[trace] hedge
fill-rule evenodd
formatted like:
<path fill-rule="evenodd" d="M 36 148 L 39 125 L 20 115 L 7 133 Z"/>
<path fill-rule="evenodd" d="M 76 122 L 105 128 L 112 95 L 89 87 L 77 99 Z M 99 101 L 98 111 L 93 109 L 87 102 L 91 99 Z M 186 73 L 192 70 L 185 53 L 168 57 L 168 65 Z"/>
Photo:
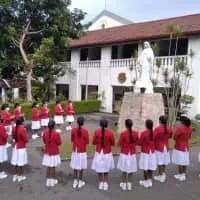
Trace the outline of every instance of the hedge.
<path fill-rule="evenodd" d="M 74 100 L 73 105 L 75 109 L 75 113 L 77 114 L 86 113 L 99 112 L 101 106 L 101 102 L 97 100 L 90 100 L 86 101 L 75 101 Z M 24 113 L 26 118 L 27 119 L 31 119 L 31 117 L 32 103 L 23 103 L 25 104 L 21 104 L 22 109 L 22 113 Z M 53 112 L 55 104 L 55 102 L 51 102 L 47 104 L 50 111 L 50 116 L 53 116 Z M 61 103 L 64 110 L 65 111 L 66 106 L 68 102 L 66 101 L 65 101 L 61 102 Z"/>

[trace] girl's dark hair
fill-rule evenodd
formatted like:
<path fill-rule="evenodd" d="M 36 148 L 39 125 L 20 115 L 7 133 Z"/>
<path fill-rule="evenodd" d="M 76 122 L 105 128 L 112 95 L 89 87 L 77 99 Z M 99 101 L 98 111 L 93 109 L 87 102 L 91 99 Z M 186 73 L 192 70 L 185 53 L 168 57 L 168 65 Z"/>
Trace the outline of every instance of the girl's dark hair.
<path fill-rule="evenodd" d="M 9 105 L 6 103 L 2 105 L 1 110 L 4 111 Z"/>
<path fill-rule="evenodd" d="M 16 109 L 19 105 L 19 103 L 15 103 L 14 109 L 15 107 Z"/>
<path fill-rule="evenodd" d="M 70 101 L 69 99 L 68 103 L 72 103 L 71 99 Z"/>
<path fill-rule="evenodd" d="M 106 119 L 102 119 L 100 122 L 101 132 L 102 133 L 101 140 L 102 147 L 104 148 L 105 145 L 104 144 L 105 130 L 106 127 L 107 129 L 108 125 L 108 121 Z"/>
<path fill-rule="evenodd" d="M 54 120 L 50 120 L 48 124 L 49 134 L 49 145 L 51 143 L 51 139 L 52 131 L 55 127 L 55 121 Z"/>
<path fill-rule="evenodd" d="M 18 143 L 18 127 L 23 124 L 24 120 L 24 117 L 19 117 L 16 119 L 16 123 L 15 134 L 15 139 L 14 137 L 16 143 L 17 141 Z"/>
<path fill-rule="evenodd" d="M 56 104 L 60 104 L 60 100 L 58 100 L 57 99 Z"/>
<path fill-rule="evenodd" d="M 37 103 L 38 102 L 34 102 L 32 105 L 32 108 L 36 107 Z"/>
<path fill-rule="evenodd" d="M 153 121 L 149 119 L 147 120 L 146 121 L 146 127 L 150 132 L 150 138 L 149 138 L 151 142 L 153 139 Z"/>
<path fill-rule="evenodd" d="M 184 117 L 182 121 L 182 122 L 185 126 L 190 127 L 191 125 L 191 121 L 188 117 Z"/>
<path fill-rule="evenodd" d="M 82 135 L 81 132 L 81 126 L 85 125 L 84 124 L 84 118 L 82 117 L 78 117 L 77 121 L 78 127 L 78 136 L 80 139 Z"/>
<path fill-rule="evenodd" d="M 164 124 L 164 134 L 167 135 L 167 121 L 168 121 L 166 116 L 162 115 L 164 116 L 160 116 L 159 121 L 163 126 Z"/>
<path fill-rule="evenodd" d="M 130 144 L 133 144 L 134 140 L 132 132 L 132 129 L 133 123 L 131 119 L 126 119 L 125 121 L 125 125 L 128 130 L 129 128 L 129 132 Z"/>
<path fill-rule="evenodd" d="M 42 102 L 42 106 L 43 106 L 48 102 L 44 101 Z"/>

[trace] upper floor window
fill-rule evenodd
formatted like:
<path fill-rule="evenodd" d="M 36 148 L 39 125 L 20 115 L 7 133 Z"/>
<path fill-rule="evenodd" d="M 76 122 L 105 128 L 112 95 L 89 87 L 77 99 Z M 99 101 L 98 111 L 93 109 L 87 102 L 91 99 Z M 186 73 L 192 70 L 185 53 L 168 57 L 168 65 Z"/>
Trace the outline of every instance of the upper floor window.
<path fill-rule="evenodd" d="M 101 47 L 93 47 L 89 48 L 85 48 L 81 49 L 80 56 L 80 61 L 93 60 L 101 60 Z"/>

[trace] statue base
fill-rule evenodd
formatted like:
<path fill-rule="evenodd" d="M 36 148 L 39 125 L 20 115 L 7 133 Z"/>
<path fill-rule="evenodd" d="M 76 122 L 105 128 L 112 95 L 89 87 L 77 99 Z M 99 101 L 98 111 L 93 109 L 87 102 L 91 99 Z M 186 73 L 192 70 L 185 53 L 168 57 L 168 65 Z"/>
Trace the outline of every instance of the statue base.
<path fill-rule="evenodd" d="M 162 96 L 163 95 L 158 93 L 148 94 L 143 94 L 128 92 L 130 93 L 125 93 L 125 94 L 121 108 L 118 126 L 118 131 L 120 132 L 125 129 L 125 120 L 128 119 L 132 119 L 133 121 L 133 129 L 134 129 L 140 132 L 144 130 L 145 128 L 145 122 L 148 118 L 149 119 L 153 120 L 154 124 L 154 128 L 155 127 L 159 124 L 159 117 L 164 114 L 164 104 Z"/>

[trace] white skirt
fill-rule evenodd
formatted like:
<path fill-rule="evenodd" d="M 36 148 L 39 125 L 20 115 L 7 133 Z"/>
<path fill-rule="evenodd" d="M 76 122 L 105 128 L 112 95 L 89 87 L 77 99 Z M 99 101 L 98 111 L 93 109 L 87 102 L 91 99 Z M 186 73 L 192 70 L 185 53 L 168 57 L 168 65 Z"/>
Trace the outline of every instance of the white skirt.
<path fill-rule="evenodd" d="M 140 156 L 139 164 L 139 168 L 142 170 L 150 170 L 155 171 L 157 169 L 156 154 L 154 153 L 148 153 L 150 154 L 145 153 L 141 153 Z"/>
<path fill-rule="evenodd" d="M 51 156 L 47 154 L 44 154 L 43 158 L 42 165 L 48 167 L 56 167 L 60 165 L 61 163 L 61 159 L 59 154 L 57 155 L 51 155 Z"/>
<path fill-rule="evenodd" d="M 6 145 L 0 145 L 0 163 L 2 163 L 8 160 L 8 157 Z"/>
<path fill-rule="evenodd" d="M 100 153 L 96 152 L 92 162 L 92 166 L 91 168 L 98 173 L 108 173 L 110 170 L 114 169 L 114 161 L 112 153 L 106 154 L 103 153 L 103 151 Z"/>
<path fill-rule="evenodd" d="M 165 147 L 163 152 L 156 151 L 155 154 L 156 152 L 157 164 L 159 166 L 164 165 L 168 165 L 170 162 L 170 153 L 168 152 L 166 147 Z"/>
<path fill-rule="evenodd" d="M 41 119 L 41 126 L 43 127 L 47 127 L 49 122 L 49 118 L 45 119 Z"/>
<path fill-rule="evenodd" d="M 8 125 L 10 126 L 5 126 L 6 131 L 9 136 L 12 135 L 12 125 Z"/>
<path fill-rule="evenodd" d="M 59 125 L 59 124 L 63 124 L 64 122 L 63 116 L 61 116 L 55 115 L 54 118 L 55 123 Z"/>
<path fill-rule="evenodd" d="M 26 148 L 21 149 L 17 149 L 15 146 L 12 150 L 11 163 L 13 166 L 20 166 L 20 167 L 25 165 L 28 164 L 27 152 Z"/>
<path fill-rule="evenodd" d="M 117 166 L 118 169 L 123 172 L 130 173 L 137 172 L 137 164 L 136 155 L 134 154 L 135 155 L 127 154 L 129 155 L 123 154 L 121 153 L 119 157 L 118 163 Z"/>
<path fill-rule="evenodd" d="M 184 166 L 188 166 L 190 164 L 189 153 L 190 152 L 186 151 L 185 152 L 174 149 L 172 153 L 172 163 L 176 164 L 177 165 Z"/>
<path fill-rule="evenodd" d="M 40 123 L 40 121 L 32 121 L 32 127 L 31 125 L 32 130 L 39 130 L 41 128 Z"/>
<path fill-rule="evenodd" d="M 66 122 L 72 123 L 73 121 L 74 123 L 74 116 L 72 115 L 67 115 L 66 118 Z"/>
<path fill-rule="evenodd" d="M 87 153 L 82 153 L 72 152 L 71 158 L 70 167 L 75 170 L 80 170 L 87 169 Z"/>

